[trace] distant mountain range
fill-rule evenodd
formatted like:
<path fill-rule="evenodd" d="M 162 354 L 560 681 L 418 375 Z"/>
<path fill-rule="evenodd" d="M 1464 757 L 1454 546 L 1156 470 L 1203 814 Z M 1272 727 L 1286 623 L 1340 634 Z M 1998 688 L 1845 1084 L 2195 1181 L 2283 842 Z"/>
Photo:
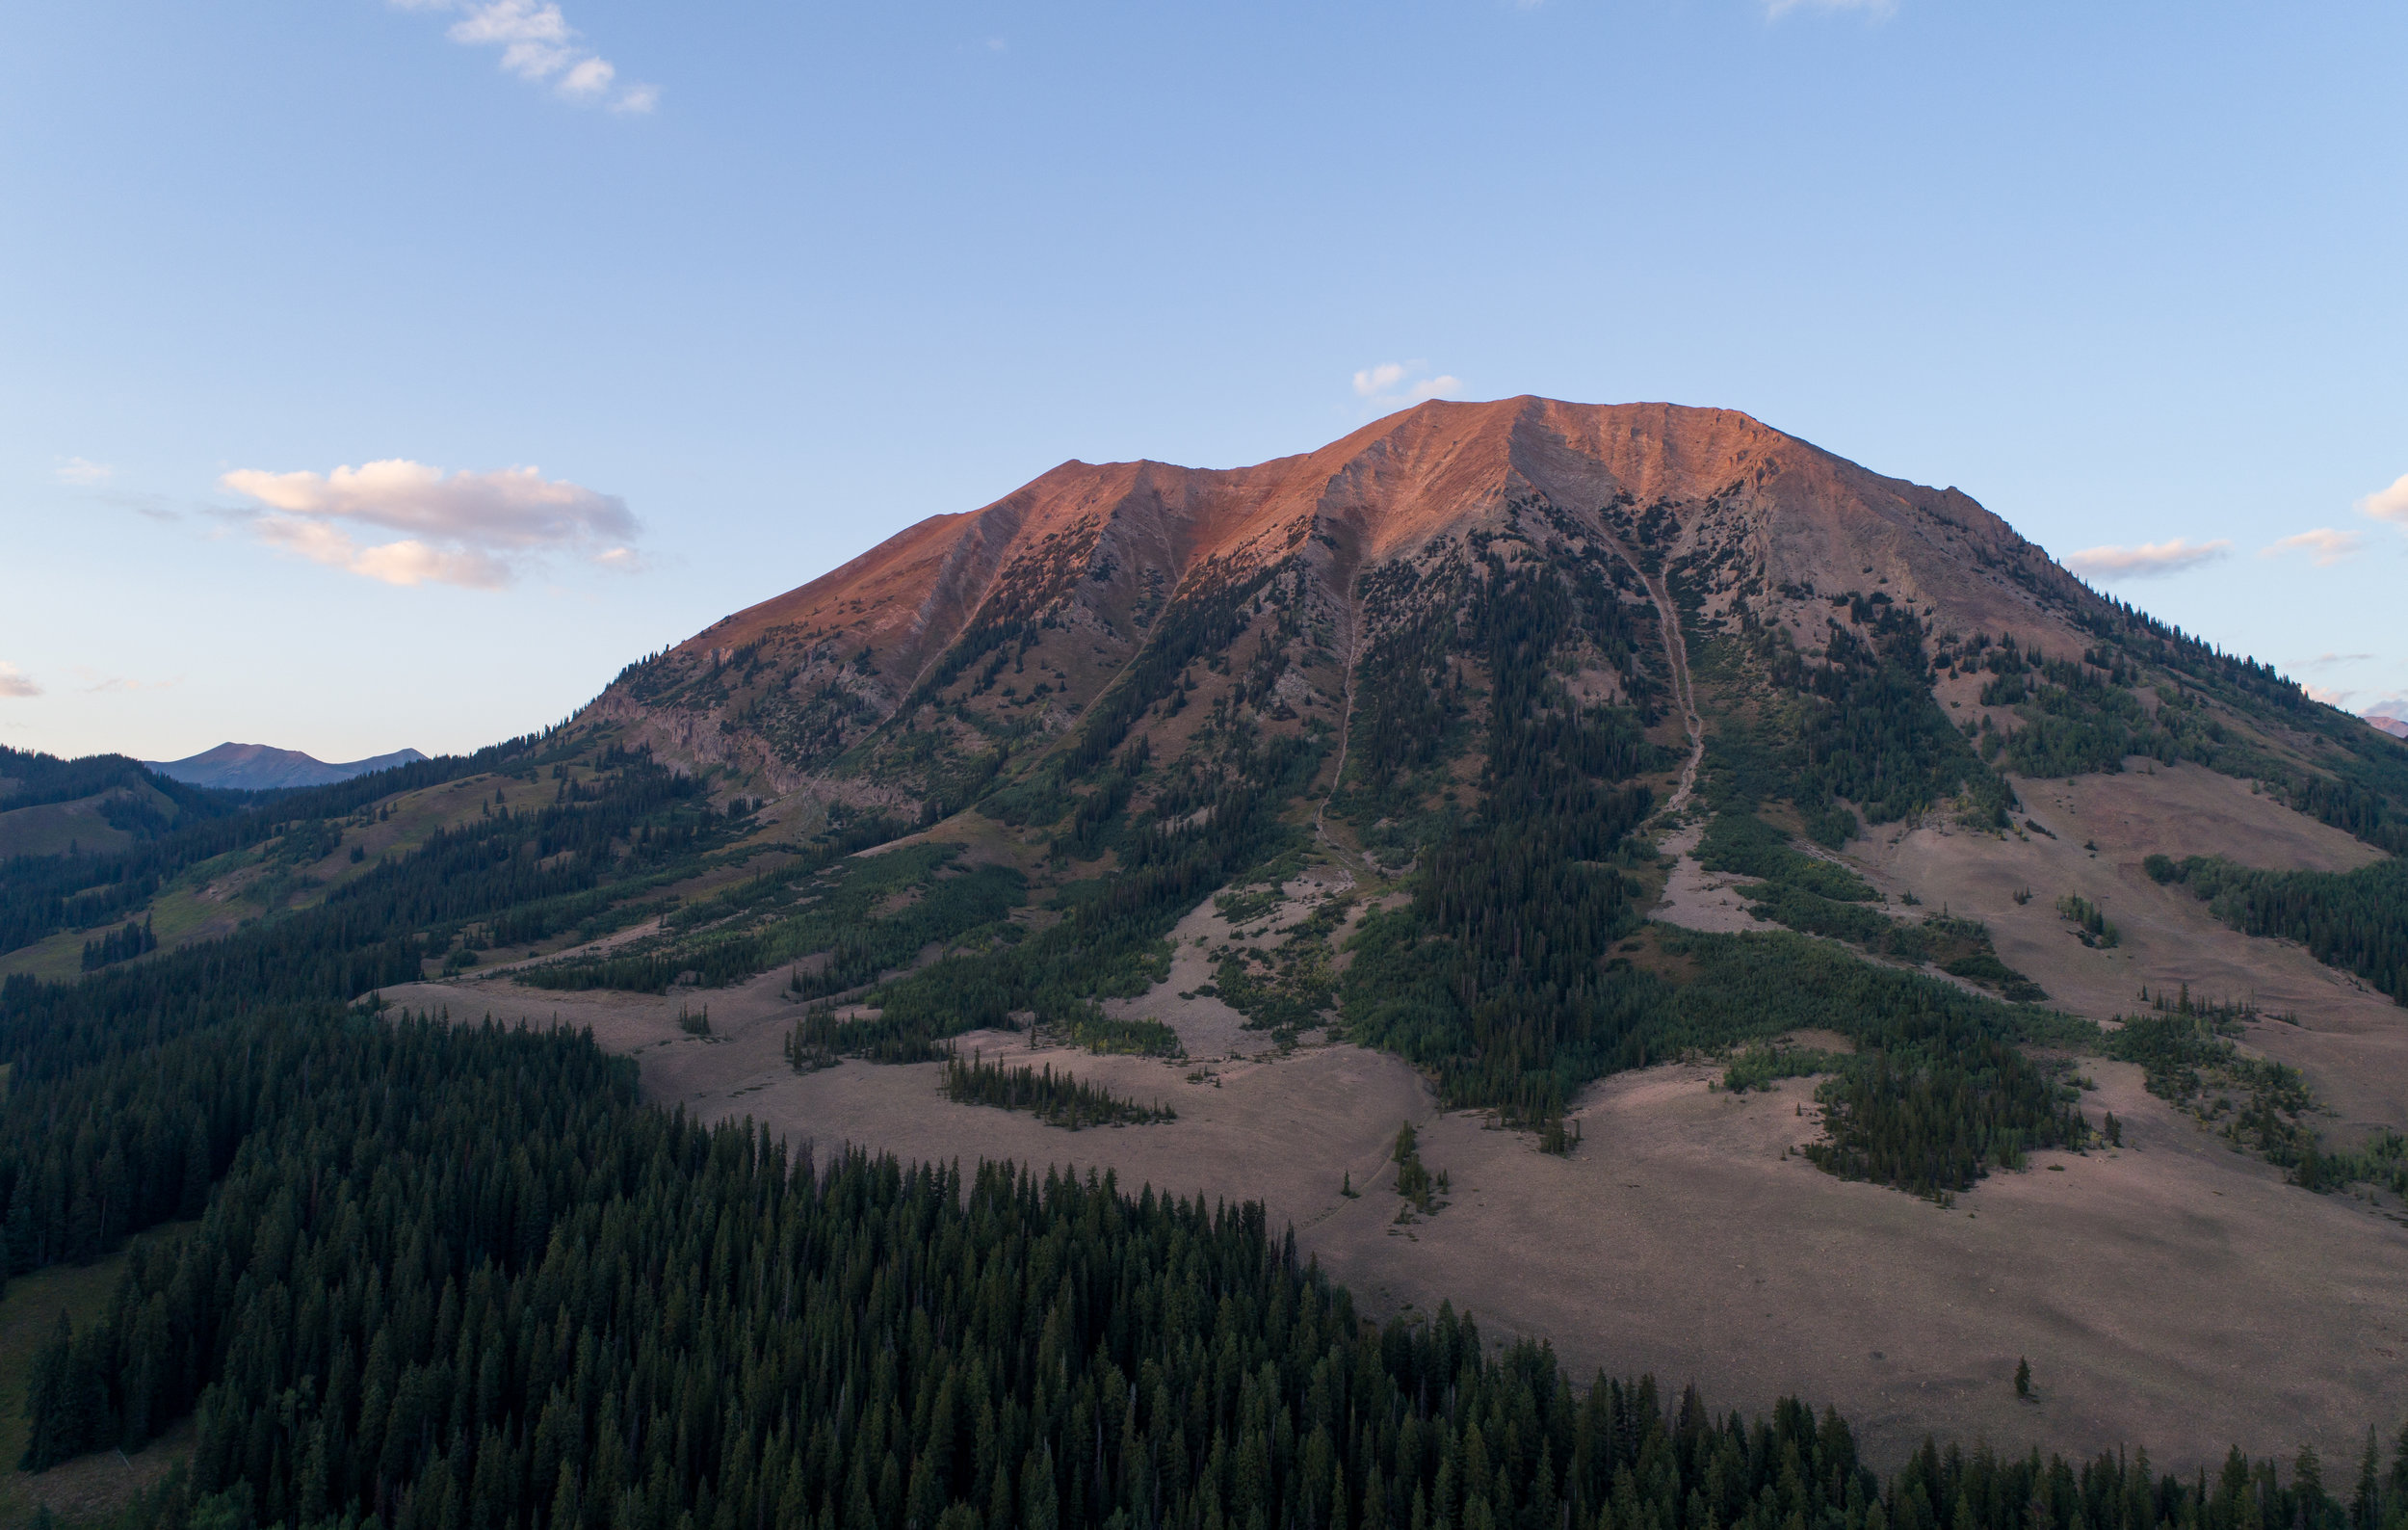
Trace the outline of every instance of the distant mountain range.
<path fill-rule="evenodd" d="M 252 744 L 227 742 L 199 753 L 176 761 L 143 761 L 145 768 L 173 780 L 205 787 L 243 790 L 267 790 L 329 784 L 429 758 L 418 751 L 407 749 L 349 762 L 324 762 L 304 752 Z"/>
<path fill-rule="evenodd" d="M 2363 720 L 2377 729 L 2397 738 L 2408 739 L 2408 720 L 2379 715 L 2368 715 Z"/>

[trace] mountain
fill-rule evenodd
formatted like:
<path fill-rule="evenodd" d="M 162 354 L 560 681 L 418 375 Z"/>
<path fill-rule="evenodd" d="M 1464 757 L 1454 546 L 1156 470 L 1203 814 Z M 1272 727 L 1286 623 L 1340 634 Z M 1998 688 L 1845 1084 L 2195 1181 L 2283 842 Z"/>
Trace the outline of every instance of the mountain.
<path fill-rule="evenodd" d="M 104 1257 L 126 1231 L 193 1225 L 127 1259 L 117 1315 L 53 1338 L 31 1368 L 29 1461 L 143 1442 L 212 1397 L 187 1446 L 215 1517 L 582 1518 L 824 1519 L 864 1529 L 1253 1523 L 1746 1526 L 1951 1515 L 1979 1530 L 2155 1491 L 2150 1516 L 2231 1530 L 2246 1503 L 2183 1497 L 2233 1447 L 2356 1460 L 2369 1420 L 2395 1429 L 2398 1374 L 2372 1341 L 2408 1315 L 2408 751 L 2273 673 L 2093 592 L 1962 492 L 1899 482 L 1731 411 L 1525 400 L 1416 408 L 1305 455 L 1236 469 L 1069 462 L 982 510 L 927 520 L 829 574 L 633 665 L 569 723 L 481 751 L 94 840 L 128 762 L 0 758 L 37 854 L 0 863 L 0 1202 L 15 1273 Z M 1645 1368 L 1745 1408 L 1783 1394 L 1781 1435 L 1724 1428 L 1696 1394 L 1571 1387 L 1531 1349 L 1475 1376 L 1481 1329 L 1548 1342 L 1577 1376 Z M 2152 1448 L 2127 1488 L 2037 1464 L 2031 1443 L 2095 1463 L 2109 1438 Z M 2304 1461 L 2261 1519 L 2326 1524 L 2337 1512 Z M 432 1386 L 406 1440 L 387 1400 L 446 1366 L 477 1388 Z M 509 1337 L 568 1291 L 603 1292 L 533 1347 Z M 314 1317 L 314 1290 L 394 1296 Z M 1356 1292 L 1357 1311 L 1301 1301 L 1328 1279 Z M 1902 1479 L 1843 1482 L 1856 1451 Z"/>
<path fill-rule="evenodd" d="M 1669 563 L 1711 620 L 1819 619 L 1821 593 L 1889 586 L 1886 597 L 1933 609 L 1942 626 L 2064 635 L 2072 614 L 2104 604 L 1966 495 L 1889 480 L 1732 411 L 1652 405 L 1586 407 L 1528 398 L 1476 405 L 1430 403 L 1369 426 L 1317 452 L 1230 471 L 1154 463 L 1066 463 L 981 511 L 928 519 L 806 586 L 737 614 L 621 677 L 597 709 L 680 757 L 745 765 L 782 786 L 825 774 L 909 700 L 924 714 L 966 705 L 978 718 L 1059 731 L 1119 676 L 1139 651 L 1163 646 L 1157 618 L 1220 591 L 1280 589 L 1313 642 L 1296 653 L 1315 706 L 1344 692 L 1343 659 L 1397 618 L 1370 594 L 1400 568 L 1421 575 L 1510 548 L 1509 561 L 1584 560 L 1616 586 L 1636 621 L 1654 620 L 1651 590 Z M 1000 662 L 1045 674 L 1037 699 L 997 694 Z"/>
<path fill-rule="evenodd" d="M 1224 966 L 1212 985 L 1255 1022 L 1338 1012 L 1350 1033 L 1427 1068 L 1447 1104 L 1494 1108 L 1546 1132 L 1585 1083 L 1765 1009 L 1701 1021 L 1689 964 L 1668 989 L 1625 973 L 1650 955 L 1643 929 L 1788 930 L 2014 1003 L 2051 996 L 2111 1019 L 2122 980 L 2065 958 L 2056 915 L 2080 925 L 2083 951 L 2113 946 L 2091 877 L 2101 831 L 2084 828 L 2052 902 L 1986 910 L 2048 829 L 2032 784 L 2197 769 L 2231 785 L 2166 784 L 2115 797 L 2124 840 L 2249 935 L 2287 932 L 2394 997 L 2408 996 L 2408 936 L 2371 933 L 2359 884 L 2259 889 L 2247 868 L 2338 874 L 2408 847 L 2408 758 L 2260 662 L 2227 653 L 2089 589 L 1966 494 L 1885 477 L 1740 413 L 1655 404 L 1590 406 L 1523 399 L 1420 405 L 1306 454 L 1233 470 L 1070 462 L 977 512 L 929 518 L 820 578 L 628 668 L 570 730 L 787 800 L 784 818 L 994 836 L 1039 884 L 1109 884 L 1111 909 L 883 991 L 877 1033 L 830 1022 L 810 1045 L 911 1056 L 970 1026 L 1019 1018 L 1067 1034 L 1096 1024 L 1097 1001 L 1141 991 L 1148 950 L 1200 899 L 1305 851 L 1407 901 L 1351 920 L 1302 976 Z M 678 970 L 734 975 L 764 950 L 695 938 L 539 983 L 650 986 Z M 1980 919 L 1926 916 L 1908 878 L 1980 899 Z M 2224 815 L 2229 834 L 2179 831 L 2177 811 Z M 2157 846 L 2235 868 L 2190 874 Z M 2019 1130 L 2051 1133 L 2037 1092 Z"/>
<path fill-rule="evenodd" d="M 429 758 L 412 748 L 350 762 L 325 763 L 304 752 L 256 745 L 227 742 L 200 753 L 174 761 L 144 761 L 146 768 L 164 777 L 190 784 L 222 789 L 269 790 L 329 784 Z"/>
<path fill-rule="evenodd" d="M 2370 714 L 2364 717 L 2364 721 L 2378 730 L 2395 738 L 2408 739 L 2408 720 Z"/>
<path fill-rule="evenodd" d="M 1913 626 L 1941 699 L 2012 744 L 2011 768 L 2107 768 L 2133 752 L 2253 749 L 2318 776 L 2339 718 L 2263 666 L 2223 654 L 2090 590 L 1964 493 L 1889 479 L 1740 413 L 1663 405 L 1588 406 L 1522 398 L 1483 404 L 1429 403 L 1370 425 L 1317 452 L 1231 470 L 1069 462 L 980 511 L 927 519 L 805 586 L 736 614 L 623 673 L 586 714 L 671 759 L 734 769 L 776 792 L 801 789 L 940 817 L 1072 730 L 1088 752 L 1159 732 L 1174 753 L 1195 730 L 1186 706 L 1232 708 L 1273 735 L 1341 727 L 1350 687 L 1442 626 L 1457 634 L 1474 590 L 1552 578 L 1585 614 L 1564 630 L 1572 691 L 1584 703 L 1631 702 L 1664 743 L 1688 742 L 1669 714 L 1684 683 L 1683 637 L 1715 650 L 1717 679 L 1794 695 Z M 2046 686 L 2069 699 L 2028 725 L 2013 710 Z M 1939 786 L 1888 779 L 1885 813 Z M 2170 677 L 2152 694 L 2140 671 Z"/>

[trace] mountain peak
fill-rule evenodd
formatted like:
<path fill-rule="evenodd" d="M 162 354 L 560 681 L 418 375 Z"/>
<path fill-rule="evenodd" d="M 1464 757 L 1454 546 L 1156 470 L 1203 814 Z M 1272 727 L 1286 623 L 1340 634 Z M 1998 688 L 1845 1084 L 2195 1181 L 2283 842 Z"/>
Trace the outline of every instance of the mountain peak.
<path fill-rule="evenodd" d="M 1430 401 L 1371 422 L 1317 450 L 1235 468 L 1194 468 L 1162 462 L 1063 462 L 984 507 L 924 520 L 798 589 L 731 615 L 666 654 L 633 668 L 597 701 L 593 719 L 630 725 L 667 757 L 738 766 L 783 789 L 819 775 L 910 700 L 1008 711 L 1012 729 L 1031 725 L 1027 691 L 1039 686 L 1047 730 L 1064 728 L 1143 647 L 1156 616 L 1172 604 L 1291 567 L 1310 586 L 1305 603 L 1341 646 L 1361 629 L 1360 577 L 1389 563 L 1419 567 L 1480 545 L 1647 544 L 1658 567 L 1683 564 L 1702 619 L 1784 622 L 1810 648 L 1828 617 L 1819 596 L 1877 588 L 1944 626 L 2062 640 L 2068 612 L 2099 600 L 1968 495 L 1884 477 L 1739 411 L 1650 402 L 1599 406 L 1523 396 L 1487 402 Z M 1003 680 L 983 668 L 960 696 L 962 672 L 1008 646 L 1015 676 L 1042 650 L 1043 678 L 1020 679 L 1004 701 L 982 697 Z"/>
<path fill-rule="evenodd" d="M 269 790 L 331 784 L 373 772 L 425 760 L 428 756 L 411 748 L 349 762 L 326 762 L 301 752 L 230 741 L 176 761 L 143 761 L 144 766 L 157 774 L 187 784 L 232 790 Z"/>

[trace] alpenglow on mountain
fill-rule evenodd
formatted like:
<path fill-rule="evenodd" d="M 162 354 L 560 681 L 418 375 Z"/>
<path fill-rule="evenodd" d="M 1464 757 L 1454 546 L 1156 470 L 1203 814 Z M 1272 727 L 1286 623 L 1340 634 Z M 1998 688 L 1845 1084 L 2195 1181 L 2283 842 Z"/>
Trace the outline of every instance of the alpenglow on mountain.
<path fill-rule="evenodd" d="M 15 846 L 0 880 L 0 1200 L 18 1274 L 124 1260 L 105 1315 L 50 1328 L 28 1386 L 28 1464 L 182 1448 L 214 1522 L 811 1523 L 855 1530 L 1405 1530 L 1409 1524 L 1631 1530 L 2408 1525 L 2408 1493 L 2362 1445 L 2395 1429 L 2408 1167 L 2408 749 L 2279 676 L 2093 593 L 1964 494 L 1886 479 L 1736 412 L 1524 400 L 1416 408 L 1315 453 L 1233 470 L 1069 462 L 981 511 L 938 517 L 628 670 L 568 724 L 390 772 L 253 801 L 128 776 L 132 762 L 0 755 Z M 2304 1445 L 2376 1485 L 2343 1511 Z M 1530 1336 L 1495 1359 L 1454 1304 L 1477 1298 L 1484 1330 Z M 1715 1421 L 1794 1388 L 1775 1430 Z"/>
<path fill-rule="evenodd" d="M 2212 718 L 2350 798 L 2324 754 L 2342 719 L 2263 666 L 2223 654 L 2093 592 L 1966 494 L 1885 478 L 1738 412 L 1662 405 L 1585 406 L 1528 397 L 1484 404 L 1429 403 L 1368 426 L 1316 452 L 1232 470 L 1069 462 L 980 511 L 927 519 L 807 585 L 739 613 L 622 674 L 586 714 L 671 758 L 747 772 L 777 791 L 812 783 L 865 805 L 947 814 L 1067 746 L 1075 775 L 1136 737 L 1154 739 L 1153 758 L 1178 757 L 1206 717 L 1242 720 L 1267 737 L 1348 739 L 1348 788 L 1431 769 L 1478 708 L 1456 688 L 1495 664 L 1475 633 L 1478 602 L 1542 585 L 1550 705 L 1626 707 L 1656 742 L 1681 752 L 1679 629 L 1718 656 L 1712 683 L 1754 698 L 1759 722 L 1804 721 L 1794 702 L 1830 692 L 1850 665 L 1877 670 L 1912 649 L 1934 703 L 1915 724 L 1951 723 L 1895 758 L 1855 760 L 1850 749 L 1815 748 L 1800 809 L 1827 813 L 1843 798 L 1886 819 L 1958 796 L 2004 748 L 2003 769 L 2111 769 L 2128 754 L 2200 747 Z M 1996 685 L 2010 639 L 2019 661 L 2069 663 L 2136 705 L 2078 703 L 2019 724 L 2013 711 L 2044 683 Z"/>

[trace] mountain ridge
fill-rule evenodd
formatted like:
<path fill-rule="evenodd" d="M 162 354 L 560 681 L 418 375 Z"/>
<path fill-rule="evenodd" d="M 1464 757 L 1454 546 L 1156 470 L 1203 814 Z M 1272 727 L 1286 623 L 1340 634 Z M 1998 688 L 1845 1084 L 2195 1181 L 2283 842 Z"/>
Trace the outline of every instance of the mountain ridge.
<path fill-rule="evenodd" d="M 425 760 L 430 756 L 409 748 L 348 762 L 325 762 L 301 752 L 229 741 L 196 754 L 172 761 L 140 761 L 145 769 L 186 784 L 231 790 L 271 790 L 332 784 L 370 773 Z"/>
<path fill-rule="evenodd" d="M 1240 468 L 1195 469 L 1156 462 L 1065 462 L 977 511 L 929 517 L 799 588 L 740 611 L 624 673 L 591 708 L 675 757 L 751 770 L 781 791 L 816 778 L 931 681 L 1026 635 L 1013 623 L 1040 625 L 1034 647 L 1070 648 L 1050 633 L 1077 628 L 1094 651 L 1060 668 L 1069 705 L 1084 707 L 1140 647 L 1154 613 L 1174 596 L 1296 559 L 1310 572 L 1316 603 L 1351 642 L 1357 622 L 1352 584 L 1363 568 L 1426 559 L 1433 542 L 1505 521 L 1517 497 L 1601 533 L 1607 504 L 1636 515 L 1680 505 L 1676 541 L 1748 540 L 1768 584 L 1796 590 L 1824 589 L 1876 564 L 1911 573 L 1935 546 L 1984 573 L 1895 593 L 1928 599 L 1943 622 L 2072 643 L 2067 614 L 2106 604 L 1966 494 L 1892 480 L 1737 411 L 1655 404 L 1586 407 L 1526 396 L 1483 404 L 1427 403 L 1365 426 L 1322 448 Z M 1728 609 L 1731 590 L 1705 596 L 1713 615 Z M 732 665 L 745 673 L 741 684 L 711 683 Z"/>

